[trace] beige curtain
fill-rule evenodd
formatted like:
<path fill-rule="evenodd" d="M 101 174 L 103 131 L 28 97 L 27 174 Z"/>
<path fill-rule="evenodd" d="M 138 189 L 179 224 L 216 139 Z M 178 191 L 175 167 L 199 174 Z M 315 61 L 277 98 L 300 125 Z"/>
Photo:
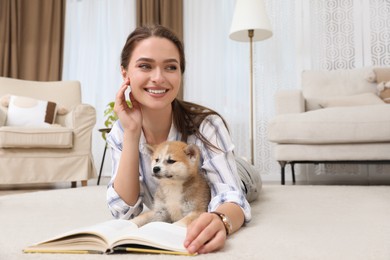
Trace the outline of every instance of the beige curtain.
<path fill-rule="evenodd" d="M 0 0 L 0 76 L 31 80 L 47 81 L 56 80 L 61 80 L 62 68 L 65 9 L 66 0 Z"/>
<path fill-rule="evenodd" d="M 157 24 L 160 24 L 169 28 L 175 32 L 183 42 L 183 0 L 137 0 L 137 26 Z M 183 99 L 183 86 L 178 94 L 178 98 Z"/>

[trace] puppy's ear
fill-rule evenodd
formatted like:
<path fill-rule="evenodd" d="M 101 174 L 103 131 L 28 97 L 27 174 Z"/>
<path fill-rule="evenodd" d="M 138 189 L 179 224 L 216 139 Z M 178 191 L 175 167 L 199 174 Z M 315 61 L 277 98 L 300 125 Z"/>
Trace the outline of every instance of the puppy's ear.
<path fill-rule="evenodd" d="M 146 146 L 148 153 L 150 156 L 154 153 L 155 149 L 155 147 L 151 145 L 147 144 L 146 145 Z"/>
<path fill-rule="evenodd" d="M 194 161 L 198 159 L 200 155 L 200 151 L 197 145 L 193 144 L 190 144 L 186 146 L 184 150 L 185 154 L 190 158 L 190 160 Z"/>

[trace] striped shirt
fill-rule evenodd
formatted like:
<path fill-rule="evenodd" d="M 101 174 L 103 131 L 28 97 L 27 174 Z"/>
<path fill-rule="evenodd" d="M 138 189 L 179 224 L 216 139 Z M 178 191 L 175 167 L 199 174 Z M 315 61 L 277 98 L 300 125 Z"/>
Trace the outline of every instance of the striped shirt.
<path fill-rule="evenodd" d="M 216 115 L 211 115 L 206 117 L 200 126 L 200 131 L 206 139 L 216 146 L 222 151 L 207 148 L 201 140 L 194 135 L 188 136 L 187 143 L 197 144 L 201 151 L 201 169 L 207 179 L 208 179 L 211 191 L 211 200 L 208 207 L 208 211 L 214 211 L 222 204 L 226 202 L 234 203 L 240 206 L 244 212 L 245 222 L 249 222 L 251 218 L 251 208 L 244 195 L 244 187 L 238 175 L 236 163 L 233 151 L 234 147 L 230 135 L 221 118 Z M 107 142 L 111 148 L 113 170 L 111 179 L 108 185 L 107 194 L 108 207 L 115 218 L 130 219 L 138 215 L 142 212 L 144 203 L 149 209 L 153 203 L 153 196 L 157 187 L 157 182 L 152 176 L 150 156 L 148 154 L 146 147 L 146 139 L 142 132 L 139 145 L 139 154 L 140 194 L 138 200 L 134 205 L 129 205 L 125 203 L 117 193 L 113 184 L 117 173 L 120 158 L 123 145 L 123 130 L 118 119 L 114 125 L 107 138 Z M 167 141 L 177 141 L 181 140 L 181 135 L 172 123 Z"/>

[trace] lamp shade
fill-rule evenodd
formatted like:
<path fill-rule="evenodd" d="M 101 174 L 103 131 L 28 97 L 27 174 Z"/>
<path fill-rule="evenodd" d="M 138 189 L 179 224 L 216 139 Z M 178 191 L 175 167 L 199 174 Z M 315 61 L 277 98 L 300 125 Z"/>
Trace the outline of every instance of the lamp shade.
<path fill-rule="evenodd" d="M 253 30 L 254 32 L 253 41 L 259 41 L 264 40 L 272 36 L 272 31 L 270 23 L 268 18 L 263 0 L 236 0 L 235 8 L 232 22 L 230 32 L 230 39 L 237 41 L 245 42 L 250 40 L 248 36 L 248 30 Z"/>

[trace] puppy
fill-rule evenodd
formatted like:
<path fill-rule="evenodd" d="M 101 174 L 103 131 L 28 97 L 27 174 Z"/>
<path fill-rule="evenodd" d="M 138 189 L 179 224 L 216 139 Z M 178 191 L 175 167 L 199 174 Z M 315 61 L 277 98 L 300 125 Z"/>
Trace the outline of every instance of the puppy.
<path fill-rule="evenodd" d="M 155 194 L 154 203 L 152 209 L 131 220 L 140 227 L 145 224 L 154 221 L 160 221 L 174 223 L 183 226 L 187 226 L 203 212 L 206 212 L 211 197 L 209 185 L 199 169 L 200 155 L 200 149 L 195 145 L 177 141 L 167 141 L 155 147 L 148 146 L 148 149 L 152 159 L 151 165 L 153 177 L 158 181 L 158 186 Z"/>

